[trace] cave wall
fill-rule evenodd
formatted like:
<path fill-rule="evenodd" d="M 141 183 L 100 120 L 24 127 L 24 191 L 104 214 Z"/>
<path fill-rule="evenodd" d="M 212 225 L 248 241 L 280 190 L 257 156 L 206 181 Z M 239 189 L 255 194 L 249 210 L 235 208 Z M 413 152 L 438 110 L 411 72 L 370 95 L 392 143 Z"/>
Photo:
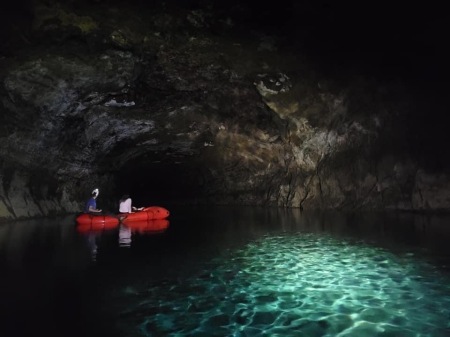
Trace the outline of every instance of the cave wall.
<path fill-rule="evenodd" d="M 353 72 L 333 75 L 322 71 L 297 51 L 287 50 L 282 38 L 273 32 L 239 29 L 237 23 L 221 12 L 211 12 L 206 8 L 124 7 L 111 3 L 36 1 L 26 9 L 30 19 L 7 37 L 2 46 L 0 100 L 1 117 L 0 138 L 0 219 L 13 219 L 81 211 L 85 200 L 93 188 L 99 187 L 105 204 L 113 210 L 118 194 L 116 177 L 133 162 L 150 169 L 159 165 L 181 165 L 185 171 L 177 182 L 180 189 L 198 185 L 197 194 L 183 202 L 292 207 L 307 209 L 344 209 L 447 210 L 450 199 L 447 167 L 429 169 L 411 146 L 411 121 L 416 108 L 414 96 L 402 80 L 381 80 Z M 145 177 L 134 177 L 137 182 Z"/>
<path fill-rule="evenodd" d="M 0 219 L 7 220 L 44 216 L 50 216 L 63 213 L 74 213 L 80 211 L 80 205 L 76 201 L 72 200 L 72 191 L 69 190 L 67 185 L 61 188 L 54 186 L 57 183 L 53 177 L 48 176 L 48 172 L 41 170 L 37 171 L 24 170 L 15 168 L 3 169 L 0 178 L 1 183 L 0 190 Z"/>

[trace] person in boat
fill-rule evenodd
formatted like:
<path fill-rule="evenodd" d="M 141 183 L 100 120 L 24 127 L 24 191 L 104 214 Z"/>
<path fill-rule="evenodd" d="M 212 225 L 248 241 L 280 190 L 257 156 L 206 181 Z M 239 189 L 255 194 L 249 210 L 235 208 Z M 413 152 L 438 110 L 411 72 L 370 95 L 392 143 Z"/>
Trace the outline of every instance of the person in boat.
<path fill-rule="evenodd" d="M 124 194 L 120 200 L 119 207 L 119 213 L 133 213 L 137 211 L 140 211 L 144 209 L 144 207 L 137 208 L 137 207 L 132 206 L 132 201 L 131 197 L 127 194 Z"/>
<path fill-rule="evenodd" d="M 103 211 L 101 209 L 97 209 L 96 200 L 99 194 L 99 189 L 97 188 L 93 190 L 91 194 L 91 198 L 87 201 L 85 208 L 85 213 L 96 214 L 100 213 Z"/>

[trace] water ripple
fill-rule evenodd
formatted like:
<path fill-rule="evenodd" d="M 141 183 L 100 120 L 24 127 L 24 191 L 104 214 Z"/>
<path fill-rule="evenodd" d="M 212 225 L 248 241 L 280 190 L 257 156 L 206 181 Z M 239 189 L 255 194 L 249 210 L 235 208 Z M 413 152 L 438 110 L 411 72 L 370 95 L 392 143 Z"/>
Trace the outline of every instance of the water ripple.
<path fill-rule="evenodd" d="M 228 252 L 206 263 L 201 273 L 187 277 L 175 284 L 168 282 L 140 291 L 138 295 L 123 292 L 112 299 L 118 303 L 128 303 L 118 318 L 119 329 L 144 336 L 223 336 L 346 336 L 395 336 L 414 337 L 431 336 L 450 336 L 450 281 L 448 276 L 426 261 L 411 254 L 398 254 L 357 241 L 352 242 L 316 234 L 290 234 L 264 237 L 238 250 Z"/>

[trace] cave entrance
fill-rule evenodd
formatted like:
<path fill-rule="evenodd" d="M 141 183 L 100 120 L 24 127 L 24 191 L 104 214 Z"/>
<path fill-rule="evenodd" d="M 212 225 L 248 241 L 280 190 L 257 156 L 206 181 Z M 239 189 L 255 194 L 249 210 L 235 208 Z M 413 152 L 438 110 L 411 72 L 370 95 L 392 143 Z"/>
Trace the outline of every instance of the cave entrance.
<path fill-rule="evenodd" d="M 178 203 L 187 204 L 193 203 L 204 196 L 205 191 L 204 174 L 202 170 L 196 167 L 187 164 L 169 163 L 141 163 L 137 161 L 127 163 L 118 173 L 116 184 L 120 197 L 124 194 L 129 194 L 133 200 L 133 205 L 138 207 L 143 206 L 169 204 L 174 204 Z"/>

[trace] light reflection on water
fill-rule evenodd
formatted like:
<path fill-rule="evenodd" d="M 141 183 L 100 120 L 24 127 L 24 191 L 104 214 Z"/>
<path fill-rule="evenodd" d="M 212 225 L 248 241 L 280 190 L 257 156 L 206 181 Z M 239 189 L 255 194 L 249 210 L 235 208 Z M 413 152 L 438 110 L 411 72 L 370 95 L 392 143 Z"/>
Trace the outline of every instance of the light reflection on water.
<path fill-rule="evenodd" d="M 132 236 L 132 232 L 130 227 L 125 226 L 121 224 L 119 227 L 119 246 L 122 247 L 128 248 L 131 246 Z"/>
<path fill-rule="evenodd" d="M 436 336 L 450 336 L 450 292 L 449 253 L 450 223 L 447 216 L 387 215 L 315 213 L 279 210 L 221 208 L 212 210 L 172 210 L 169 229 L 157 234 L 134 231 L 122 225 L 111 231 L 78 233 L 71 218 L 0 225 L 0 265 L 6 276 L 0 280 L 2 301 L 0 308 L 7 313 L 0 325 L 7 332 L 18 331 L 15 317 L 33 315 L 31 332 L 42 328 L 52 334 L 93 336 L 106 333 L 110 336 Z"/>
<path fill-rule="evenodd" d="M 130 291 L 130 283 L 126 291 L 116 293 L 110 300 L 118 305 L 115 309 L 118 323 L 123 331 L 140 330 L 142 335 L 217 336 L 337 336 L 448 336 L 450 329 L 450 278 L 435 267 L 411 253 L 396 254 L 361 242 L 339 240 L 326 236 L 307 233 L 291 234 L 283 235 L 270 235 L 250 243 L 244 247 L 215 258 L 205 264 L 202 271 L 176 282 L 141 285 Z"/>

